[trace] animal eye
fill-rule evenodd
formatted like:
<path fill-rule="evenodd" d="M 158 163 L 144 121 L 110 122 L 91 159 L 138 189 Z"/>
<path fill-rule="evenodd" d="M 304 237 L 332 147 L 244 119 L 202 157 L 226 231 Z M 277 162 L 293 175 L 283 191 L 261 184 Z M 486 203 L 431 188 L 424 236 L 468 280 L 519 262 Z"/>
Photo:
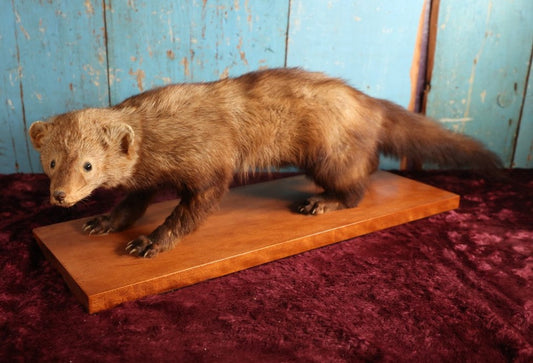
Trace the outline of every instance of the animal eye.
<path fill-rule="evenodd" d="M 86 162 L 83 167 L 87 172 L 92 170 L 92 164 L 90 162 Z"/>
<path fill-rule="evenodd" d="M 52 160 L 50 164 L 50 168 L 53 169 L 54 169 L 56 164 L 55 160 Z"/>

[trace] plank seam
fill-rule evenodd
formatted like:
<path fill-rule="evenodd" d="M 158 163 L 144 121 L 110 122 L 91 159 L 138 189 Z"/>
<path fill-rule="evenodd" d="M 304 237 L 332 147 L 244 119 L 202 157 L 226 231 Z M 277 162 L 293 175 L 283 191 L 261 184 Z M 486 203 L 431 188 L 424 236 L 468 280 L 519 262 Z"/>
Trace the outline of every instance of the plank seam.
<path fill-rule="evenodd" d="M 289 44 L 289 36 L 290 28 L 291 16 L 292 0 L 288 0 L 287 22 L 286 26 L 285 41 L 285 46 L 284 63 L 284 67 L 287 67 L 288 58 Z"/>
<path fill-rule="evenodd" d="M 516 165 L 515 164 L 516 150 L 518 146 L 518 142 L 523 115 L 524 110 L 526 102 L 526 98 L 529 85 L 531 67 L 533 60 L 533 43 L 532 45 L 529 60 L 529 66 L 526 72 L 525 81 L 523 90 L 522 95 L 522 102 L 520 108 L 517 122 L 517 126 L 514 134 L 509 167 L 512 168 Z"/>
<path fill-rule="evenodd" d="M 104 31 L 104 44 L 106 52 L 106 69 L 107 85 L 108 101 L 108 105 L 111 106 L 111 84 L 110 71 L 109 64 L 110 66 L 109 57 L 108 37 L 107 16 L 107 7 L 106 0 L 102 0 L 103 17 Z"/>

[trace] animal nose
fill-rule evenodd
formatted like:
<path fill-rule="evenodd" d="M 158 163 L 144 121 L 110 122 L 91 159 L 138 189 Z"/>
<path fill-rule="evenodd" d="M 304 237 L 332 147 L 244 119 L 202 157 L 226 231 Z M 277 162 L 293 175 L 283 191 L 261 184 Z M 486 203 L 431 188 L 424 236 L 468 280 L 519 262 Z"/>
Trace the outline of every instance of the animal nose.
<path fill-rule="evenodd" d="M 55 192 L 54 190 L 53 196 L 56 201 L 61 204 L 62 203 L 63 203 L 66 197 L 66 193 L 64 191 L 56 190 Z"/>

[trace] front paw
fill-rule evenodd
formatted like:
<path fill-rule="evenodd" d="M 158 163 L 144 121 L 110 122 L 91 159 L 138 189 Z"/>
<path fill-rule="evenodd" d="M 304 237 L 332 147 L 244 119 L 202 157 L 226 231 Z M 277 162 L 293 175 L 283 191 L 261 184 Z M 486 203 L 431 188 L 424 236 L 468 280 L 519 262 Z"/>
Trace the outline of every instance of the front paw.
<path fill-rule="evenodd" d="M 139 257 L 150 258 L 154 257 L 159 253 L 159 249 L 158 249 L 156 244 L 146 236 L 142 235 L 128 243 L 126 247 L 126 251 L 130 254 Z"/>
<path fill-rule="evenodd" d="M 82 227 L 84 232 L 91 234 L 106 234 L 114 231 L 115 230 L 112 225 L 110 217 L 106 215 L 102 215 L 91 219 L 86 222 Z"/>

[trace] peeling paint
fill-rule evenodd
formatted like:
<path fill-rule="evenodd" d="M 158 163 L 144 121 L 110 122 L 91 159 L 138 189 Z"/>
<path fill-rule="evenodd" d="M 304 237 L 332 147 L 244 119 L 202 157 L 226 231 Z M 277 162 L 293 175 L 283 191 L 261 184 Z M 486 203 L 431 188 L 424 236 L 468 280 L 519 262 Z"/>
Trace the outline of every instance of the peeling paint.
<path fill-rule="evenodd" d="M 67 18 L 67 14 L 66 14 L 60 10 L 58 10 L 56 11 L 56 15 L 57 15 L 65 19 Z"/>
<path fill-rule="evenodd" d="M 188 57 L 183 57 L 181 63 L 183 65 L 184 69 L 184 73 L 185 77 L 189 77 L 190 76 L 189 61 L 187 58 Z"/>
<path fill-rule="evenodd" d="M 238 49 L 240 56 L 241 61 L 246 65 L 248 65 L 248 61 L 247 61 L 245 52 L 242 49 L 243 41 L 242 36 L 239 40 L 239 42 L 236 48 Z"/>
<path fill-rule="evenodd" d="M 155 7 L 147 0 L 56 2 L 49 0 L 35 1 L 35 11 L 27 11 L 31 2 L 13 1 L 13 9 L 9 15 L 12 31 L 3 37 L 15 37 L 22 50 L 19 61 L 5 69 L 4 88 L 19 89 L 19 83 L 25 85 L 28 115 L 39 112 L 33 106 L 45 109 L 55 103 L 70 106 L 79 102 L 87 103 L 86 98 L 107 102 L 108 92 L 112 101 L 137 88 L 142 91 L 155 83 L 178 81 L 185 75 L 187 79 L 195 81 L 219 77 L 226 78 L 231 74 L 241 73 L 248 67 L 261 69 L 280 64 L 294 65 L 299 56 L 294 52 L 297 32 L 314 32 L 336 45 L 338 33 L 327 34 L 324 29 L 315 27 L 304 10 L 315 5 L 304 1 L 280 2 L 267 6 L 249 0 L 172 2 L 154 1 Z M 451 111 L 435 114 L 451 117 L 440 120 L 456 130 L 466 125 L 470 132 L 479 132 L 495 149 L 502 134 L 495 131 L 506 123 L 525 136 L 520 151 L 521 160 L 533 160 L 533 147 L 529 134 L 523 132 L 523 126 L 528 124 L 531 109 L 529 99 L 523 100 L 528 87 L 521 68 L 527 59 L 516 57 L 512 64 L 505 60 L 493 73 L 495 80 L 487 79 L 486 70 L 496 63 L 492 54 L 496 48 L 508 58 L 515 57 L 507 32 L 519 33 L 525 13 L 521 15 L 521 21 L 509 22 L 504 26 L 497 26 L 503 5 L 491 0 L 475 5 L 476 22 L 462 22 L 466 30 L 472 29 L 479 37 L 475 43 L 465 43 L 468 47 L 467 52 L 457 47 L 451 50 L 466 55 L 455 69 L 445 75 L 447 84 L 452 91 L 457 89 L 453 100 L 443 96 L 437 100 Z M 440 28 L 444 37 L 458 28 L 454 20 L 463 10 L 446 11 L 448 7 L 441 2 Z M 363 11 L 364 7 L 346 15 L 348 22 L 358 28 L 376 20 Z M 6 113 L 20 108 L 20 96 L 8 92 L 4 101 Z M 50 62 L 50 82 L 33 59 L 26 59 L 37 52 L 45 63 Z M 290 18 L 279 24 L 270 16 L 274 10 L 288 10 Z M 323 66 L 338 68 L 342 73 L 342 57 L 338 56 Z M 58 91 L 44 93 L 38 84 L 44 79 Z M 55 40 L 59 47 L 58 55 L 63 59 L 73 51 L 73 58 L 62 63 L 55 58 Z M 377 31 L 386 33 L 395 23 L 376 24 Z M 491 124 L 480 126 L 492 113 L 498 122 L 498 128 Z M 515 111 L 522 100 L 526 106 L 522 117 Z M 153 24 L 161 24 L 161 30 L 153 32 Z M 454 89 L 455 81 L 468 81 Z M 372 84 L 372 91 L 379 92 L 379 85 Z M 370 87 L 364 79 L 361 88 Z M 386 13 L 386 6 L 376 12 Z M 350 33 L 342 33 L 341 37 L 350 37 Z M 108 29 L 101 23 L 107 19 Z M 287 49 L 295 53 L 287 57 Z M 331 0 L 329 4 L 338 5 L 336 0 Z M 95 69 L 83 66 L 87 62 Z M 369 3 L 368 8 L 374 9 L 375 5 Z M 109 48 L 106 43 L 109 30 Z M 26 170 L 25 161 L 20 168 Z M 6 54 L 13 50 L 6 48 Z M 517 128 L 521 121 L 522 129 Z"/>
<path fill-rule="evenodd" d="M 91 0 L 85 0 L 84 7 L 85 5 L 86 13 L 91 16 L 94 15 L 94 9 L 92 5 Z"/>
<path fill-rule="evenodd" d="M 22 70 L 20 65 L 16 71 L 14 70 L 10 72 L 9 73 L 9 77 L 8 77 L 10 85 L 15 87 L 15 83 L 18 82 L 19 78 L 19 74 L 22 74 Z"/>
<path fill-rule="evenodd" d="M 134 76 L 136 79 L 138 89 L 142 92 L 144 89 L 143 85 L 143 81 L 145 77 L 145 73 L 144 71 L 139 69 L 140 70 L 133 71 L 131 68 L 128 73 L 132 76 Z"/>
<path fill-rule="evenodd" d="M 122 70 L 118 69 L 114 71 L 111 69 L 109 69 L 109 86 L 113 86 L 116 82 L 120 82 L 121 81 L 119 77 L 115 74 L 115 72 L 119 72 Z"/>
<path fill-rule="evenodd" d="M 44 34 L 46 32 L 46 28 L 43 27 L 43 23 L 42 19 L 39 19 L 39 26 L 38 28 L 40 33 Z"/>
<path fill-rule="evenodd" d="M 226 67 L 222 73 L 220 74 L 219 78 L 221 79 L 225 79 L 229 77 L 229 67 Z"/>
<path fill-rule="evenodd" d="M 30 40 L 31 38 L 29 34 L 26 30 L 22 25 L 21 23 L 19 26 L 19 27 L 21 31 L 24 35 L 27 40 Z"/>
<path fill-rule="evenodd" d="M 99 78 L 100 76 L 100 72 L 99 70 L 95 70 L 91 64 L 84 64 L 82 68 L 90 77 L 95 78 L 93 77 Z"/>
<path fill-rule="evenodd" d="M 483 90 L 480 95 L 481 99 L 481 102 L 484 103 L 485 103 L 485 99 L 487 94 L 487 91 L 485 90 Z"/>
<path fill-rule="evenodd" d="M 482 41 L 478 52 L 474 58 L 473 62 L 470 76 L 469 81 L 469 86 L 467 94 L 466 108 L 464 114 L 465 117 L 468 117 L 470 113 L 470 109 L 475 78 L 477 65 L 483 53 L 487 40 L 487 36 L 485 36 Z M 489 26 L 489 22 L 491 18 L 492 10 L 492 1 L 490 1 L 488 5 L 487 13 L 485 21 L 485 28 L 487 29 Z"/>
<path fill-rule="evenodd" d="M 464 122 L 468 122 L 473 121 L 473 118 L 471 117 L 464 117 L 460 118 L 440 118 L 439 121 L 445 123 L 449 123 Z"/>
<path fill-rule="evenodd" d="M 85 64 L 84 66 L 83 64 L 83 69 L 91 78 L 91 83 L 98 87 L 100 86 L 100 82 L 98 80 L 100 77 L 100 71 L 93 68 L 93 66 L 89 64 Z"/>

